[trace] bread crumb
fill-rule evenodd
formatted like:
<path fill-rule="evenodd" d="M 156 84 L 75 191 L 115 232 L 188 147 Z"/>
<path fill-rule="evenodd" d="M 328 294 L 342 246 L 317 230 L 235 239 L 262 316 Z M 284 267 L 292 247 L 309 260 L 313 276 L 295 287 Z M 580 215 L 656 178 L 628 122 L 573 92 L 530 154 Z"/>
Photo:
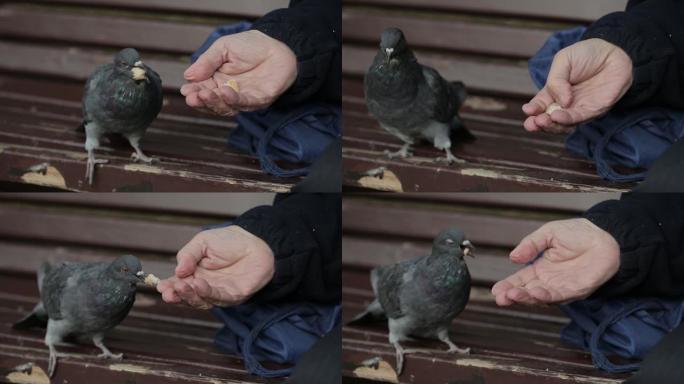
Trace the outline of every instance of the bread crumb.
<path fill-rule="evenodd" d="M 233 79 L 229 79 L 224 85 L 229 87 L 233 89 L 235 92 L 239 92 L 239 87 L 237 81 Z"/>
<path fill-rule="evenodd" d="M 563 108 L 557 103 L 551 103 L 547 108 L 545 112 L 546 113 L 550 115 L 555 111 L 558 110 L 563 110 Z"/>
<path fill-rule="evenodd" d="M 154 275 L 153 274 L 149 274 L 145 277 L 144 281 L 145 285 L 152 287 L 156 287 L 160 281 L 160 279 Z"/>

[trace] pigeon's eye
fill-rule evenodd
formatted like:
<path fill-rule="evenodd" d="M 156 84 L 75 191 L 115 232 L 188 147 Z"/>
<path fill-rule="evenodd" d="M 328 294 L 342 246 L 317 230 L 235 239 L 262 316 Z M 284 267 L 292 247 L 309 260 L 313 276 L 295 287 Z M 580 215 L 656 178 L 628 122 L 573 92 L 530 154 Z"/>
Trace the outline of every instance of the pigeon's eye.
<path fill-rule="evenodd" d="M 445 241 L 447 245 L 451 245 L 455 243 L 454 242 L 452 239 L 446 239 Z"/>
<path fill-rule="evenodd" d="M 121 271 L 125 273 L 129 271 L 127 267 L 122 267 Z"/>

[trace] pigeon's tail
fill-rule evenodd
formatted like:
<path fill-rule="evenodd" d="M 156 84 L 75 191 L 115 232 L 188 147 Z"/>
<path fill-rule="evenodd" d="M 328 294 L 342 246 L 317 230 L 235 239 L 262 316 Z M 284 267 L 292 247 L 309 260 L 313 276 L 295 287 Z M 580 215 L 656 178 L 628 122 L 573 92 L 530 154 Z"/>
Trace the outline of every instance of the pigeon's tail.
<path fill-rule="evenodd" d="M 385 318 L 384 312 L 380 304 L 377 300 L 374 300 L 364 311 L 353 318 L 347 325 L 359 325 L 371 323 Z"/>
<path fill-rule="evenodd" d="M 43 328 L 47 327 L 48 318 L 47 314 L 44 309 L 42 303 L 39 303 L 30 314 L 25 317 L 19 321 L 13 324 L 12 329 L 23 330 L 32 328 L 36 327 Z"/>

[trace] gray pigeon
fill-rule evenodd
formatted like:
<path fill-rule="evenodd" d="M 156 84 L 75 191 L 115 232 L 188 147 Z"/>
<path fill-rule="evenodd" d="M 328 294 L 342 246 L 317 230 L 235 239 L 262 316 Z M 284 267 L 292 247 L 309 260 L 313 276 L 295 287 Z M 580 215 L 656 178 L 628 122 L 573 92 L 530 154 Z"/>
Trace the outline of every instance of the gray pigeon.
<path fill-rule="evenodd" d="M 429 338 L 437 338 L 449 346 L 449 353 L 454 352 L 468 354 L 470 349 L 461 349 L 450 340 L 448 331 L 452 321 L 465 307 L 469 299 L 471 281 L 468 269 L 463 257 L 467 255 L 473 256 L 474 247 L 461 230 L 453 227 L 443 231 L 434 239 L 431 255 L 373 269 L 371 273 L 371 283 L 376 299 L 368 305 L 365 311 L 355 317 L 349 324 L 362 324 L 372 320 L 387 318 L 389 330 L 389 340 L 396 350 L 397 373 L 401 374 L 403 367 L 403 354 L 412 352 L 402 348 L 400 341 L 411 340 L 410 335 Z"/>
<path fill-rule="evenodd" d="M 49 349 L 49 359 L 48 374 L 52 378 L 57 362 L 56 345 L 62 342 L 65 337 L 71 336 L 90 339 L 103 352 L 99 357 L 106 358 L 121 359 L 123 354 L 113 355 L 103 343 L 104 334 L 120 323 L 127 315 L 135 300 L 136 284 L 144 281 L 147 276 L 142 270 L 140 261 L 134 256 L 128 255 L 118 258 L 110 263 L 63 262 L 54 266 L 44 262 L 38 272 L 38 284 L 41 300 L 27 317 L 14 324 L 14 329 L 27 329 L 33 327 L 47 327 L 45 342 Z"/>
<path fill-rule="evenodd" d="M 86 133 L 85 149 L 88 153 L 86 176 L 88 183 L 92 185 L 93 176 L 95 165 L 107 163 L 107 160 L 94 158 L 94 150 L 99 147 L 101 137 L 107 133 L 115 133 L 123 135 L 135 150 L 131 157 L 136 161 L 151 163 L 154 159 L 145 155 L 140 148 L 140 142 L 145 132 L 162 108 L 163 94 L 160 76 L 142 61 L 137 51 L 132 48 L 126 48 L 116 55 L 113 62 L 98 67 L 86 82 L 83 103 L 84 125 Z"/>
<path fill-rule="evenodd" d="M 471 140 L 475 137 L 464 127 L 457 113 L 467 96 L 463 82 L 447 82 L 435 69 L 420 64 L 407 44 L 402 31 L 397 28 L 388 28 L 382 33 L 379 51 L 364 78 L 365 101 L 370 112 L 384 129 L 404 142 L 403 147 L 395 153 L 386 152 L 390 158 L 399 157 L 405 158 L 412 156 L 411 147 L 418 139 L 429 140 L 435 148 L 445 151 L 445 156 L 435 160 L 446 160 L 448 164 L 465 161 L 454 156 L 451 151 L 451 137 L 453 133 L 466 140 Z"/>

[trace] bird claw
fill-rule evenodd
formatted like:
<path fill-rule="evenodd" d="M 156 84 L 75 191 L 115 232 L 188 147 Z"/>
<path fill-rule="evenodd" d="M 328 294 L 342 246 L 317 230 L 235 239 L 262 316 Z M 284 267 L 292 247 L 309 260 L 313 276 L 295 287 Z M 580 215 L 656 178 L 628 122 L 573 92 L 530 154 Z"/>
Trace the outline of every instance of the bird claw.
<path fill-rule="evenodd" d="M 462 164 L 466 163 L 466 161 L 453 155 L 447 148 L 445 151 L 446 156 L 436 158 L 435 161 L 437 163 L 444 162 L 449 165 L 456 163 Z"/>
<path fill-rule="evenodd" d="M 458 348 L 457 346 L 453 345 L 448 348 L 447 353 L 453 354 L 454 353 L 462 354 L 466 355 L 470 355 L 470 348 Z"/>
<path fill-rule="evenodd" d="M 401 147 L 403 148 L 398 151 L 394 152 L 388 151 L 390 150 L 385 150 L 384 153 L 389 159 L 400 158 L 401 158 L 405 159 L 413 156 L 413 152 L 408 149 L 410 148 L 406 147 Z"/>
<path fill-rule="evenodd" d="M 142 162 L 147 164 L 151 164 L 159 162 L 159 159 L 151 157 L 149 157 L 141 153 L 133 152 L 131 156 L 131 159 L 135 162 Z"/>
<path fill-rule="evenodd" d="M 94 173 L 95 167 L 99 164 L 105 164 L 109 163 L 109 160 L 105 159 L 101 159 L 89 158 L 87 162 L 87 165 L 85 177 L 88 181 L 88 184 L 91 185 L 93 184 Z"/>
<path fill-rule="evenodd" d="M 123 353 L 116 354 L 104 352 L 98 355 L 98 358 L 104 359 L 121 360 L 123 359 Z"/>

